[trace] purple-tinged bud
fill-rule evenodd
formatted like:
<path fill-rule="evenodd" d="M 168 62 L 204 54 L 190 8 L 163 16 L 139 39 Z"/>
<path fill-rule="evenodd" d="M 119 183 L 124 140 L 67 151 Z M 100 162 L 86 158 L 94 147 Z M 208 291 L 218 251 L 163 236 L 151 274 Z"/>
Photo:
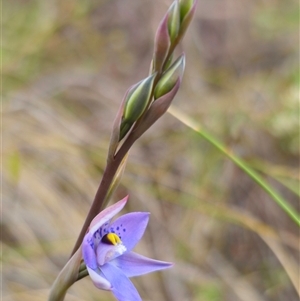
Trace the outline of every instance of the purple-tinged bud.
<path fill-rule="evenodd" d="M 128 132 L 132 126 L 134 122 L 130 122 L 125 120 L 122 120 L 120 128 L 120 133 L 119 138 L 120 140 L 123 139 Z"/>
<path fill-rule="evenodd" d="M 178 78 L 173 88 L 166 94 L 154 101 L 146 112 L 141 119 L 139 124 L 137 128 L 132 132 L 134 140 L 136 140 L 155 123 L 168 109 L 172 102 L 180 86 L 181 81 L 180 78 Z"/>
<path fill-rule="evenodd" d="M 182 22 L 182 21 L 189 12 L 191 9 L 194 3 L 194 0 L 181 0 L 179 4 L 180 6 L 180 22 Z"/>
<path fill-rule="evenodd" d="M 128 132 L 135 121 L 142 115 L 145 110 L 150 99 L 154 80 L 156 73 L 143 80 L 138 83 L 131 88 L 128 93 L 125 102 L 124 110 L 120 127 L 120 135 L 119 140 L 121 140 Z"/>
<path fill-rule="evenodd" d="M 162 96 L 166 94 L 173 89 L 173 88 L 178 80 L 178 79 L 181 81 L 183 74 L 185 66 L 185 56 L 183 53 L 164 73 L 161 78 L 158 82 L 154 91 L 154 99 L 157 99 Z"/>
<path fill-rule="evenodd" d="M 178 0 L 175 0 L 171 6 L 170 7 L 167 14 L 168 14 L 168 29 L 171 42 L 171 43 L 174 42 L 178 34 L 180 27 L 180 11 L 179 4 Z"/>
<path fill-rule="evenodd" d="M 151 94 L 153 84 L 156 73 L 155 73 L 146 78 L 135 85 L 131 88 L 128 94 L 124 109 L 123 118 L 124 119 L 128 121 L 135 122 L 141 115 L 144 111 L 149 101 Z"/>
<path fill-rule="evenodd" d="M 180 3 L 180 28 L 177 39 L 177 43 L 182 39 L 192 19 L 196 9 L 197 4 L 197 0 L 182 0 Z"/>
<path fill-rule="evenodd" d="M 173 52 L 169 57 L 167 61 L 165 63 L 163 67 L 163 71 L 165 71 L 171 66 L 173 59 Z"/>
<path fill-rule="evenodd" d="M 160 72 L 163 65 L 167 57 L 170 46 L 170 42 L 168 28 L 168 15 L 167 13 L 161 22 L 157 30 L 155 38 L 154 52 L 153 65 L 152 70 Z"/>

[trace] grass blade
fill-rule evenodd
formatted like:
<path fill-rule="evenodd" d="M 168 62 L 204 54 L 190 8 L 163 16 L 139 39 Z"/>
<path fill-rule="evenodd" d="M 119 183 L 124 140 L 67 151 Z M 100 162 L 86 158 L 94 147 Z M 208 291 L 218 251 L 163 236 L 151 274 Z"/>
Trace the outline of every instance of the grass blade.
<path fill-rule="evenodd" d="M 262 188 L 268 193 L 271 197 L 288 215 L 299 227 L 300 225 L 300 218 L 298 214 L 294 208 L 281 196 L 277 192 L 256 172 L 251 168 L 242 160 L 235 155 L 213 136 L 202 128 L 201 129 L 201 125 L 187 115 L 177 109 L 173 106 L 174 107 L 169 108 L 168 112 L 184 124 L 195 131 L 198 134 L 207 141 L 213 145 L 233 162 L 243 170 L 249 176 Z"/>

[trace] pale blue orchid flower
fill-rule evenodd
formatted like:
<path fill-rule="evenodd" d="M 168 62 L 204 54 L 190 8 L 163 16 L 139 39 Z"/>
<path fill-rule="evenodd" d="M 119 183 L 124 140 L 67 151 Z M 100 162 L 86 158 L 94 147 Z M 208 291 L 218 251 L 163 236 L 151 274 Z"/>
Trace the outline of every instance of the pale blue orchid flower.
<path fill-rule="evenodd" d="M 134 212 L 123 215 L 111 223 L 111 218 L 121 211 L 127 202 L 128 196 L 122 200 L 104 210 L 95 217 L 91 223 L 88 231 L 83 240 L 82 249 L 83 258 L 90 276 L 93 282 L 97 288 L 105 290 L 111 290 L 118 301 L 142 301 L 141 297 L 133 284 L 128 278 L 138 276 L 171 267 L 172 263 L 160 261 L 145 257 L 136 253 L 132 252 L 132 250 L 144 234 L 149 218 L 149 213 L 145 212 Z"/>

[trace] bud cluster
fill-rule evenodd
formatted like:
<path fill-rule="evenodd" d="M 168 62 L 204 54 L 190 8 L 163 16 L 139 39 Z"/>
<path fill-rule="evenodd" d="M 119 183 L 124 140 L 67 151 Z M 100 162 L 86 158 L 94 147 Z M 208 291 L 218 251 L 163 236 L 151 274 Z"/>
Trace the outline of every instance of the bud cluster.
<path fill-rule="evenodd" d="M 196 0 L 175 0 L 163 18 L 156 32 L 153 57 L 150 70 L 150 75 L 131 87 L 125 95 L 114 124 L 109 152 L 109 156 L 113 159 L 120 141 L 129 135 L 136 140 L 155 122 L 166 112 L 177 92 L 181 83 L 185 65 L 185 54 L 180 55 L 173 63 L 173 52 L 177 45 L 184 35 L 195 11 L 196 7 Z"/>

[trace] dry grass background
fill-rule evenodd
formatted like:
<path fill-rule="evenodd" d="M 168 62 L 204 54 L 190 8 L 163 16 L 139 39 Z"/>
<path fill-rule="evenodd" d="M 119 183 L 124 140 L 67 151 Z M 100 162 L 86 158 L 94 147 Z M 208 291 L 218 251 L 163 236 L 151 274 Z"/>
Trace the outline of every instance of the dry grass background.
<path fill-rule="evenodd" d="M 3 76 L 3 137 L 2 247 L 2 295 L 4 301 L 19 300 L 25 301 L 46 300 L 51 285 L 70 254 L 103 172 L 112 123 L 125 90 L 147 75 L 152 53 L 154 32 L 171 1 L 112 0 L 70 1 L 44 0 L 13 0 L 3 2 Z M 128 211 L 151 211 L 151 219 L 145 236 L 136 249 L 142 254 L 176 263 L 174 269 L 133 279 L 144 301 L 199 301 L 297 301 L 298 296 L 292 281 L 299 284 L 299 229 L 258 185 L 215 149 L 168 113 L 134 145 L 120 186 L 113 197 L 113 202 L 129 194 Z M 199 122 L 257 171 L 295 207 L 299 209 L 299 173 L 298 24 L 298 6 L 296 1 L 266 0 L 262 1 L 214 0 L 199 0 L 196 16 L 181 46 L 187 56 L 187 68 L 182 86 L 174 102 L 175 106 Z M 109 293 L 97 290 L 87 276 L 71 288 L 65 300 L 114 300 Z"/>

